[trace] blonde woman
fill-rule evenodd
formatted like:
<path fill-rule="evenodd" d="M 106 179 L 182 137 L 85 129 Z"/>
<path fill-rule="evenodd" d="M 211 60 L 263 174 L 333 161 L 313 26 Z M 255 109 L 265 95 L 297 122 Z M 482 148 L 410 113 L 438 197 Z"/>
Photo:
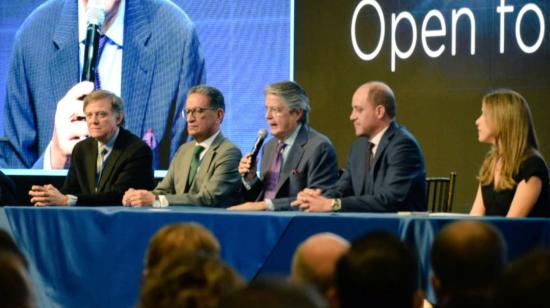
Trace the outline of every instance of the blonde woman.
<path fill-rule="evenodd" d="M 492 144 L 479 171 L 479 187 L 470 215 L 494 215 L 512 217 L 531 217 L 550 216 L 549 183 L 549 178 L 547 165 L 538 150 L 538 144 L 529 106 L 526 101 L 519 93 L 504 88 L 488 94 L 482 99 L 482 113 L 476 121 L 479 142 Z"/>

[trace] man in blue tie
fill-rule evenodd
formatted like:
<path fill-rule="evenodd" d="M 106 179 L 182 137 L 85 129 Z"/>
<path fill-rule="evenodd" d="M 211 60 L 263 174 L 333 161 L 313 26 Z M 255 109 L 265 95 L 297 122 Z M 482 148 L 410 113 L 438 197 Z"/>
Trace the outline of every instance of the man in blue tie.
<path fill-rule="evenodd" d="M 291 210 L 290 203 L 299 191 L 307 187 L 315 187 L 321 189 L 325 189 L 331 186 L 338 178 L 338 169 L 335 150 L 332 144 L 328 138 L 308 126 L 310 108 L 309 99 L 304 89 L 297 82 L 285 81 L 269 85 L 265 91 L 266 98 L 265 105 L 267 122 L 274 137 L 264 147 L 262 157 L 260 178 L 256 174 L 256 162 L 252 162 L 251 153 L 247 154 L 240 162 L 239 171 L 242 176 L 243 189 L 245 198 L 249 202 L 230 208 L 230 210 Z"/>
<path fill-rule="evenodd" d="M 84 101 L 84 111 L 89 137 L 75 145 L 71 158 L 71 165 L 61 192 L 52 185 L 34 185 L 29 193 L 32 203 L 36 206 L 59 205 L 122 205 L 122 197 L 125 191 L 130 188 L 141 188 L 148 189 L 153 186 L 152 152 L 145 142 L 122 127 L 124 123 L 124 111 L 122 99 L 107 90 L 98 90 L 87 95 Z"/>
<path fill-rule="evenodd" d="M 124 195 L 123 204 L 127 206 L 140 207 L 148 206 L 159 207 L 165 207 L 175 205 L 191 205 L 215 207 L 225 207 L 236 204 L 242 200 L 240 194 L 240 176 L 237 169 L 241 155 L 240 149 L 223 136 L 220 129 L 225 113 L 225 104 L 223 94 L 216 88 L 206 85 L 198 85 L 189 90 L 183 115 L 188 123 L 188 134 L 193 137 L 193 141 L 186 143 L 180 147 L 170 165 L 168 172 L 164 178 L 153 191 L 134 189 L 128 190 Z"/>

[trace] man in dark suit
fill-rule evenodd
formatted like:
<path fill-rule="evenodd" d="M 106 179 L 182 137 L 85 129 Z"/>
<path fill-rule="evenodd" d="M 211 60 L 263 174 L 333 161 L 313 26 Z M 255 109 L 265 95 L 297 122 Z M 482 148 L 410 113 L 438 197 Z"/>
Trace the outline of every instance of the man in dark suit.
<path fill-rule="evenodd" d="M 319 212 L 335 211 L 380 212 L 415 211 L 426 211 L 426 186 L 423 154 L 416 140 L 410 132 L 395 122 L 396 106 L 395 97 L 390 87 L 380 82 L 369 82 L 359 87 L 353 97 L 350 119 L 353 123 L 358 138 L 352 146 L 344 172 L 336 184 L 324 192 L 318 189 L 309 188 L 299 193 L 293 205 L 305 211 Z"/>
<path fill-rule="evenodd" d="M 335 183 L 338 177 L 338 169 L 335 150 L 329 139 L 308 126 L 308 121 L 310 109 L 309 99 L 304 89 L 297 82 L 285 81 L 270 85 L 265 89 L 266 99 L 266 119 L 270 127 L 271 133 L 274 137 L 266 145 L 263 150 L 260 179 L 257 175 L 256 162 L 252 161 L 251 153 L 247 154 L 241 161 L 239 165 L 239 173 L 244 176 L 242 180 L 246 203 L 230 208 L 230 210 L 291 210 L 290 203 L 301 190 L 307 187 L 326 189 Z M 278 158 L 280 163 L 276 166 Z"/>
<path fill-rule="evenodd" d="M 11 204 L 15 204 L 15 199 L 16 191 L 14 182 L 7 176 L 1 171 L 0 172 L 0 206 Z"/>
<path fill-rule="evenodd" d="M 149 189 L 153 187 L 152 152 L 145 142 L 121 127 L 124 122 L 123 100 L 111 92 L 100 90 L 91 93 L 84 99 L 84 112 L 90 137 L 80 142 L 75 146 L 71 159 L 71 165 L 62 190 L 58 190 L 52 185 L 32 186 L 30 193 L 31 201 L 35 206 L 58 205 L 113 205 L 122 204 L 122 197 L 125 191 L 130 188 L 140 188 Z"/>
<path fill-rule="evenodd" d="M 169 0 L 105 0 L 106 14 L 102 31 L 107 39 L 99 59 L 98 69 L 102 89 L 111 91 L 124 99 L 127 119 L 127 129 L 140 137 L 148 139 L 154 153 L 154 166 L 166 167 L 179 146 L 185 141 L 186 122 L 180 116 L 188 89 L 205 81 L 204 61 L 196 31 L 189 17 Z M 26 20 L 18 32 L 8 74 L 4 118 L 4 130 L 7 140 L 0 161 L 1 167 L 59 169 L 66 168 L 74 145 L 87 135 L 84 121 L 74 121 L 73 114 L 82 117 L 82 101 L 80 97 L 92 91 L 94 87 L 88 82 L 79 83 L 82 66 L 81 58 L 84 48 L 85 32 L 78 29 L 86 29 L 86 10 L 91 0 L 49 0 L 34 11 Z"/>
<path fill-rule="evenodd" d="M 142 207 L 146 206 L 163 207 L 174 205 L 192 205 L 216 207 L 227 207 L 241 202 L 240 187 L 240 177 L 237 170 L 238 163 L 242 156 L 239 148 L 222 135 L 220 128 L 225 114 L 225 106 L 223 94 L 216 88 L 206 85 L 192 87 L 188 93 L 184 114 L 188 123 L 188 133 L 194 140 L 185 144 L 180 147 L 171 163 L 166 175 L 153 191 L 138 189 L 129 189 L 124 195 L 123 202 L 124 206 Z"/>

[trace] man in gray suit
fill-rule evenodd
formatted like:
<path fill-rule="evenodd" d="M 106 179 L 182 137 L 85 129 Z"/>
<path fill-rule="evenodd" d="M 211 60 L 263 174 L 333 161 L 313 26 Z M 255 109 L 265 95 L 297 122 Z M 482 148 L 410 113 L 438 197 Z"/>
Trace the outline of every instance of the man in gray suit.
<path fill-rule="evenodd" d="M 153 191 L 129 189 L 123 197 L 123 204 L 127 206 L 140 207 L 144 206 L 163 207 L 171 205 L 193 205 L 217 207 L 226 207 L 240 202 L 240 176 L 237 169 L 241 155 L 240 150 L 221 134 L 220 127 L 224 117 L 225 107 L 223 95 L 218 89 L 205 85 L 200 85 L 194 87 L 189 91 L 184 112 L 188 123 L 188 132 L 194 140 L 185 144 L 180 147 L 171 163 L 167 174 Z"/>
<path fill-rule="evenodd" d="M 269 141 L 263 149 L 260 179 L 256 175 L 256 163 L 252 160 L 250 152 L 239 163 L 239 173 L 241 173 L 245 198 L 249 202 L 230 208 L 230 210 L 286 210 L 291 209 L 290 202 L 294 199 L 298 192 L 307 187 L 312 187 L 323 189 L 330 187 L 338 179 L 338 169 L 335 150 L 329 139 L 308 126 L 308 120 L 310 108 L 309 99 L 304 89 L 297 82 L 287 81 L 269 85 L 265 90 L 266 98 L 266 119 L 270 127 L 271 134 L 275 137 Z"/>
<path fill-rule="evenodd" d="M 390 87 L 381 82 L 368 82 L 357 89 L 352 98 L 352 110 L 350 119 L 353 123 L 358 139 L 353 143 L 344 172 L 336 184 L 326 191 L 315 188 L 309 188 L 299 193 L 297 199 L 291 204 L 305 211 L 319 212 L 338 211 L 369 212 L 426 211 L 426 186 L 424 162 L 423 155 L 419 145 L 413 135 L 405 128 L 395 122 L 396 108 L 396 102 L 394 94 Z"/>

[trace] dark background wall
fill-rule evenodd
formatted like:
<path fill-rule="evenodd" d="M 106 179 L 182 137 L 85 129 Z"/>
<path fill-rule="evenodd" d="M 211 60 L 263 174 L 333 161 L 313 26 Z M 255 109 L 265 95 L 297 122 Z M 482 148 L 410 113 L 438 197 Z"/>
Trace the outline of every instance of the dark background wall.
<path fill-rule="evenodd" d="M 523 94 L 531 106 L 543 156 L 550 159 L 550 52 L 549 1 L 531 1 L 542 11 L 546 30 L 540 47 L 533 53 L 527 54 L 519 48 L 514 30 L 518 14 L 527 1 L 506 1 L 506 5 L 514 6 L 514 11 L 505 15 L 505 49 L 503 55 L 499 51 L 500 16 L 496 10 L 501 1 L 478 0 L 474 1 L 401 1 L 389 0 L 379 1 L 385 21 L 385 38 L 379 55 L 371 61 L 362 61 L 353 49 L 350 29 L 353 13 L 360 1 L 317 0 L 313 1 L 296 1 L 295 28 L 295 79 L 307 89 L 312 103 L 311 125 L 326 134 L 337 147 L 340 166 L 344 165 L 349 148 L 355 137 L 349 118 L 351 98 L 358 85 L 370 80 L 380 80 L 386 82 L 394 89 L 398 102 L 397 120 L 409 128 L 416 136 L 424 150 L 428 176 L 443 176 L 455 170 L 458 174 L 454 211 L 463 212 L 470 210 L 477 187 L 476 175 L 489 145 L 478 143 L 475 122 L 480 113 L 482 96 L 493 88 L 510 87 Z M 408 59 L 396 59 L 395 72 L 391 70 L 392 13 L 396 15 L 404 11 L 410 12 L 415 20 L 418 38 L 413 53 Z M 372 5 L 367 5 L 358 14 L 356 31 L 358 44 L 365 53 L 373 52 L 380 37 L 380 21 Z M 428 57 L 422 45 L 421 35 L 422 23 L 427 12 L 434 9 L 441 11 L 446 25 L 446 36 L 428 39 L 428 44 L 432 50 L 445 46 L 443 53 L 437 58 Z M 456 55 L 451 55 L 452 30 L 451 25 L 452 9 L 469 8 L 475 16 L 475 55 L 470 55 L 470 22 L 465 18 L 458 20 L 456 34 Z M 539 36 L 540 22 L 533 10 L 524 14 L 520 28 L 521 38 L 526 46 L 534 46 Z M 395 35 L 398 48 L 403 51 L 408 50 L 412 40 L 411 26 L 406 20 L 396 26 Z M 427 29 L 436 29 L 442 27 L 435 19 L 430 19 Z"/>

